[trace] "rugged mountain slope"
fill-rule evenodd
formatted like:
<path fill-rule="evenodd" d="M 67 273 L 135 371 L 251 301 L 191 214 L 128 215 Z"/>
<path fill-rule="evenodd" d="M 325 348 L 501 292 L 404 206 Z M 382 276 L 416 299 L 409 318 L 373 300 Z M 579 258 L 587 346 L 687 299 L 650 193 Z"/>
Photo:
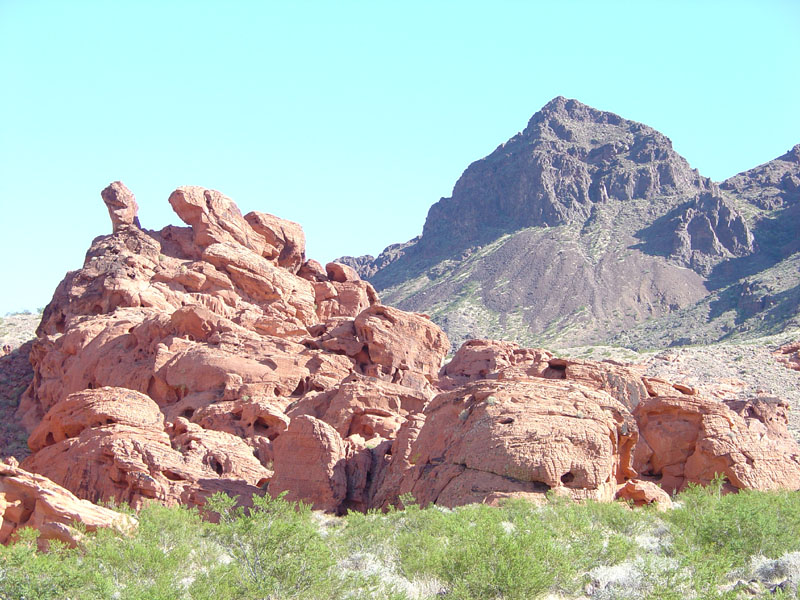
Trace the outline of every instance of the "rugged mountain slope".
<path fill-rule="evenodd" d="M 728 310 L 726 301 L 743 275 L 792 271 L 780 262 L 790 259 L 798 240 L 791 212 L 798 210 L 798 147 L 779 159 L 717 185 L 701 175 L 673 150 L 669 138 L 648 127 L 558 96 L 532 117 L 526 129 L 468 168 L 456 184 L 451 198 L 443 198 L 431 207 L 420 238 L 391 246 L 378 257 L 341 258 L 379 288 L 385 300 L 405 309 L 429 312 L 456 344 L 471 337 L 500 337 L 526 343 L 569 345 L 600 341 L 654 323 L 661 343 L 673 343 L 685 333 L 665 330 L 669 320 L 682 313 L 698 319 L 704 302 L 717 308 L 706 309 L 703 324 Z M 741 323 L 717 323 L 704 339 L 717 339 Z M 636 343 L 647 344 L 650 336 L 636 333 Z M 781 319 L 797 305 L 779 310 Z"/>
<path fill-rule="evenodd" d="M 722 182 L 720 187 L 748 216 L 758 251 L 749 255 L 719 263 L 710 273 L 706 284 L 712 292 L 696 303 L 666 316 L 618 333 L 613 342 L 635 347 L 657 347 L 673 343 L 707 343 L 714 340 L 746 338 L 777 333 L 800 326 L 800 144 L 782 156 Z"/>

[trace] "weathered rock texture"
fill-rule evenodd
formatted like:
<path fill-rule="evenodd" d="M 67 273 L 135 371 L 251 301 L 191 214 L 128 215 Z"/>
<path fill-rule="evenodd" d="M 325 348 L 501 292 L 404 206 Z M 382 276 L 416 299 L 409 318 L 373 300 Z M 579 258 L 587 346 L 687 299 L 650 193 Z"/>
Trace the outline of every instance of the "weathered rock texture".
<path fill-rule="evenodd" d="M 30 474 L 12 462 L 0 462 L 0 543 L 4 544 L 14 539 L 17 531 L 25 527 L 31 527 L 40 531 L 40 543 L 50 540 L 58 540 L 71 546 L 77 545 L 83 533 L 74 525 L 79 522 L 86 531 L 93 531 L 99 528 L 110 527 L 124 533 L 136 527 L 136 519 L 78 498 L 69 491 L 40 475 Z"/>
<path fill-rule="evenodd" d="M 100 193 L 108 209 L 114 232 L 133 226 L 139 227 L 138 215 L 138 205 L 132 192 L 121 182 L 118 181 L 111 184 Z"/>
<path fill-rule="evenodd" d="M 724 475 L 731 486 L 740 489 L 800 489 L 800 449 L 789 435 L 786 426 L 785 405 L 760 401 L 729 405 L 693 396 L 660 396 L 643 401 L 634 411 L 642 441 L 637 448 L 634 468 L 644 474 L 660 476 L 661 487 L 669 492 L 682 490 L 689 482 L 707 484 L 718 474 Z"/>
<path fill-rule="evenodd" d="M 780 348 L 773 353 L 776 357 L 777 361 L 788 368 L 796 371 L 800 371 L 800 342 L 794 342 L 780 347 Z"/>
<path fill-rule="evenodd" d="M 136 507 L 149 498 L 166 503 L 202 504 L 209 494 L 221 490 L 246 498 L 263 490 L 277 472 L 276 491 L 289 474 L 309 478 L 315 469 L 298 469 L 298 465 L 318 462 L 318 456 L 303 456 L 314 443 L 290 443 L 310 436 L 300 425 L 310 419 L 332 435 L 326 451 L 343 447 L 353 465 L 342 471 L 349 480 L 365 479 L 373 461 L 365 441 L 375 445 L 394 436 L 409 414 L 420 412 L 437 391 L 438 372 L 450 346 L 444 333 L 427 318 L 379 305 L 376 291 L 348 266 L 330 262 L 325 268 L 304 258 L 305 239 L 299 225 L 259 212 L 243 217 L 234 203 L 219 192 L 196 187 L 178 188 L 169 201 L 189 228 L 169 226 L 158 232 L 136 227 L 133 194 L 118 181 L 102 192 L 114 224 L 114 234 L 96 239 L 81 270 L 69 273 L 46 308 L 32 348 L 33 381 L 21 399 L 17 415 L 30 432 L 25 468 L 46 475 L 85 499 L 126 501 Z M 296 495 L 334 511 L 344 502 L 366 507 L 369 499 L 355 494 L 316 496 L 297 488 Z"/>
<path fill-rule="evenodd" d="M 634 447 L 638 434 L 633 418 L 623 405 L 605 393 L 562 382 L 542 379 L 538 380 L 477 382 L 437 396 L 424 411 L 425 421 L 408 448 L 403 450 L 397 458 L 407 455 L 406 460 L 396 460 L 393 448 L 387 485 L 379 488 L 377 501 L 383 505 L 396 502 L 399 495 L 408 492 L 424 504 L 434 502 L 448 506 L 484 501 L 493 492 L 526 492 L 532 494 L 554 490 L 576 499 L 612 500 L 618 484 L 635 474 L 631 467 Z"/>
<path fill-rule="evenodd" d="M 258 493 L 281 494 L 331 512 L 389 506 L 409 491 L 422 503 L 435 502 L 449 506 L 513 496 L 541 499 L 548 489 L 573 498 L 613 499 L 617 495 L 650 503 L 656 494 L 645 483 L 627 485 L 640 472 L 672 489 L 724 472 L 734 487 L 798 488 L 797 447 L 786 434 L 784 405 L 754 402 L 731 406 L 699 396 L 694 389 L 647 377 L 635 366 L 556 358 L 547 351 L 487 340 L 469 340 L 443 368 L 449 345 L 446 335 L 428 317 L 381 305 L 374 289 L 346 265 L 305 260 L 303 235 L 298 225 L 258 212 L 243 217 L 231 200 L 218 192 L 187 186 L 172 193 L 170 203 L 189 226 L 146 231 L 113 211 L 114 234 L 95 240 L 81 269 L 67 274 L 45 311 L 30 353 L 33 377 L 16 413 L 30 433 L 24 468 L 49 478 L 85 499 L 126 501 L 136 508 L 148 500 L 201 506 L 209 495 L 221 490 L 246 500 Z M 662 432 L 680 429 L 680 443 L 669 445 Z M 119 199 L 127 188 L 115 183 Z"/>
<path fill-rule="evenodd" d="M 27 435 L 25 430 L 14 416 L 20 398 L 33 379 L 33 372 L 29 358 L 33 341 L 29 341 L 5 354 L 0 353 L 0 460 L 13 457 L 19 461 L 23 460 L 30 453 L 26 443 Z"/>

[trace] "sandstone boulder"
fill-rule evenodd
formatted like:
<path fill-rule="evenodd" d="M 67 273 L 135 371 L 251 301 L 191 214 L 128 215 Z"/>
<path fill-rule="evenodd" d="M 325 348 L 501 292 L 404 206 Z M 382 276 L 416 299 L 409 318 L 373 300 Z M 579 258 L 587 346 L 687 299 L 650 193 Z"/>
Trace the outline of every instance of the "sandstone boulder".
<path fill-rule="evenodd" d="M 338 512 L 347 495 L 347 477 L 346 468 L 347 446 L 333 427 L 309 415 L 301 415 L 293 418 L 287 431 L 276 440 L 274 446 L 275 455 L 274 474 L 268 488 L 269 494 L 275 497 L 285 491 L 287 500 L 308 502 L 315 509 L 331 512 Z"/>
<path fill-rule="evenodd" d="M 69 491 L 40 475 L 29 473 L 12 463 L 0 462 L 0 543 L 4 544 L 14 539 L 14 534 L 23 527 L 31 527 L 39 531 L 41 541 L 56 539 L 73 547 L 80 541 L 82 533 L 74 524 L 79 523 L 86 532 L 109 526 L 125 534 L 137 526 L 136 519 L 78 498 Z"/>
<path fill-rule="evenodd" d="M 101 196 L 108 209 L 112 224 L 113 230 L 115 233 L 121 229 L 133 226 L 139 227 L 138 215 L 138 205 L 136 202 L 134 194 L 120 181 L 116 181 L 111 184 L 101 192 Z"/>
<path fill-rule="evenodd" d="M 522 348 L 512 342 L 476 339 L 466 341 L 458 350 L 451 361 L 440 370 L 440 386 L 444 389 L 452 389 L 466 383 L 483 379 L 495 379 L 502 378 L 501 373 L 516 366 L 516 374 L 523 376 L 543 376 L 553 355 L 543 350 Z"/>
<path fill-rule="evenodd" d="M 616 498 L 631 501 L 634 505 L 639 506 L 656 503 L 659 510 L 663 511 L 668 510 L 674 506 L 670 497 L 666 492 L 653 482 L 639 479 L 632 479 L 624 483 L 617 492 Z"/>
<path fill-rule="evenodd" d="M 133 427 L 163 429 L 164 418 L 157 404 L 145 394 L 124 388 L 103 387 L 98 389 L 73 393 L 53 407 L 45 416 L 30 436 L 28 442 L 30 449 L 35 452 L 45 447 L 69 438 L 77 437 L 84 429 L 114 424 L 127 425 Z"/>
<path fill-rule="evenodd" d="M 174 191 L 169 197 L 169 201 L 175 211 L 182 220 L 193 228 L 195 245 L 204 248 L 216 243 L 229 243 L 241 246 L 261 256 L 266 251 L 268 256 L 274 256 L 274 247 L 268 247 L 267 241 L 250 226 L 232 200 L 219 192 L 195 186 L 184 186 Z"/>
<path fill-rule="evenodd" d="M 328 262 L 325 267 L 326 273 L 330 281 L 340 283 L 360 281 L 360 277 L 353 267 L 340 263 L 334 262 Z"/>
<path fill-rule="evenodd" d="M 598 362 L 575 359 L 553 359 L 549 361 L 549 368 L 544 377 L 560 378 L 576 382 L 591 388 L 607 392 L 630 410 L 634 409 L 641 401 L 649 397 L 648 390 L 642 379 L 644 368 L 608 361 Z"/>
<path fill-rule="evenodd" d="M 296 223 L 268 214 L 254 211 L 245 215 L 245 219 L 257 233 L 264 237 L 267 243 L 277 251 L 277 261 L 278 265 L 296 274 L 305 262 L 305 235 L 300 225 Z"/>
<path fill-rule="evenodd" d="M 774 430 L 778 424 L 778 420 L 764 422 L 755 409 L 745 409 L 741 415 L 723 403 L 696 396 L 652 397 L 640 403 L 634 411 L 641 437 L 646 443 L 648 452 L 637 452 L 634 468 L 641 473 L 652 476 L 660 476 L 659 485 L 669 493 L 684 489 L 688 483 L 709 484 L 717 474 L 724 475 L 731 486 L 738 489 L 800 489 L 800 447 L 787 435 L 776 435 Z"/>
<path fill-rule="evenodd" d="M 449 343 L 443 331 L 424 316 L 405 312 L 394 308 L 376 304 L 363 311 L 354 319 L 354 327 L 357 338 L 363 341 L 364 347 L 369 363 L 361 364 L 364 374 L 419 390 L 427 389 L 436 382 L 438 372 L 449 349 Z"/>
<path fill-rule="evenodd" d="M 375 498 L 385 503 L 395 501 L 399 494 L 411 492 L 420 504 L 436 503 L 449 506 L 482 501 L 495 492 L 522 492 L 542 494 L 552 488 L 574 498 L 612 499 L 619 483 L 634 475 L 632 451 L 638 436 L 634 421 L 624 406 L 607 394 L 578 385 L 534 379 L 523 381 L 480 381 L 437 396 L 425 409 L 425 421 L 415 439 L 398 434 L 398 439 L 410 440 L 410 448 L 397 447 L 401 455 L 408 455 L 408 464 L 395 460 L 395 449 L 382 487 Z M 386 481 L 396 485 L 394 490 L 386 490 Z"/>
<path fill-rule="evenodd" d="M 248 498 L 270 479 L 271 472 L 260 464 L 249 447 L 240 438 L 219 432 L 207 431 L 197 426 L 193 428 L 176 424 L 172 440 L 165 430 L 138 428 L 125 425 L 110 425 L 85 429 L 79 435 L 45 447 L 26 459 L 22 466 L 31 471 L 45 475 L 82 498 L 95 502 L 114 500 L 126 502 L 136 509 L 150 498 L 168 505 L 201 505 L 209 495 L 219 491 Z"/>
<path fill-rule="evenodd" d="M 439 386 L 445 389 L 451 389 L 468 382 L 484 379 L 514 380 L 535 377 L 573 381 L 598 390 L 605 391 L 624 404 L 629 410 L 634 408 L 638 402 L 650 395 L 643 377 L 643 368 L 635 365 L 626 365 L 610 361 L 595 362 L 578 359 L 557 358 L 544 349 L 523 348 L 512 342 L 489 340 L 469 340 L 462 345 L 450 362 L 441 369 Z"/>
<path fill-rule="evenodd" d="M 367 440 L 377 437 L 384 439 L 393 438 L 409 414 L 421 413 L 427 401 L 427 397 L 421 393 L 403 386 L 368 377 L 354 375 L 345 380 L 335 389 L 315 395 L 308 394 L 288 407 L 286 415 L 292 419 L 304 414 L 312 416 L 329 424 L 344 438 L 353 435 L 358 435 Z"/>

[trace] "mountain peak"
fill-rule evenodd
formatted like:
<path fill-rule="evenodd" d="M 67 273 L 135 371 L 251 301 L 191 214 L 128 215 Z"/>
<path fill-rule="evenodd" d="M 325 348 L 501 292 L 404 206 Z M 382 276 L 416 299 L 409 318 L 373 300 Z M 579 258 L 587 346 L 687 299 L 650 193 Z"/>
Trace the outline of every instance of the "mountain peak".
<path fill-rule="evenodd" d="M 787 162 L 792 162 L 800 164 L 800 144 L 797 144 L 790 150 L 787 153 L 780 157 L 780 160 L 783 160 Z"/>
<path fill-rule="evenodd" d="M 558 96 L 533 115 L 524 131 L 500 146 L 491 154 L 469 166 L 454 187 L 452 196 L 441 200 L 430 208 L 419 245 L 427 252 L 452 252 L 457 246 L 469 247 L 522 228 L 586 222 L 597 206 L 602 206 L 610 199 L 624 201 L 661 198 L 664 206 L 677 202 L 676 198 L 689 199 L 708 189 L 710 182 L 691 169 L 687 161 L 674 152 L 669 138 L 650 127 L 586 105 L 576 100 Z"/>
<path fill-rule="evenodd" d="M 623 122 L 623 119 L 616 114 L 596 109 L 575 99 L 566 98 L 562 96 L 556 96 L 531 117 L 526 131 L 531 130 L 532 126 L 555 119 L 560 122 L 569 121 L 574 121 L 586 123 L 599 123 L 617 125 Z"/>

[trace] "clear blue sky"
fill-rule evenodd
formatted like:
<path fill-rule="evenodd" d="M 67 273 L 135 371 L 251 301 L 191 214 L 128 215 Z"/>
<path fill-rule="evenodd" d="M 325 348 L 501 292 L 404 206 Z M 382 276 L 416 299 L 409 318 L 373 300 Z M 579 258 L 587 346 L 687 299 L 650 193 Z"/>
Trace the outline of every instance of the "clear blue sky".
<path fill-rule="evenodd" d="M 65 271 L 79 267 L 93 237 L 110 232 L 110 222 L 98 192 L 111 181 L 121 179 L 137 194 L 142 225 L 152 229 L 179 222 L 166 201 L 172 189 L 190 183 L 217 189 L 232 197 L 244 212 L 257 209 L 302 223 L 308 239 L 308 256 L 324 262 L 342 254 L 376 254 L 385 246 L 419 234 L 429 205 L 450 193 L 462 170 L 523 128 L 532 114 L 554 96 L 563 95 L 656 127 L 701 172 L 717 181 L 778 156 L 800 141 L 800 1 L 505 2 L 261 2 L 0 0 L 0 282 L 0 313 L 45 306 Z"/>

